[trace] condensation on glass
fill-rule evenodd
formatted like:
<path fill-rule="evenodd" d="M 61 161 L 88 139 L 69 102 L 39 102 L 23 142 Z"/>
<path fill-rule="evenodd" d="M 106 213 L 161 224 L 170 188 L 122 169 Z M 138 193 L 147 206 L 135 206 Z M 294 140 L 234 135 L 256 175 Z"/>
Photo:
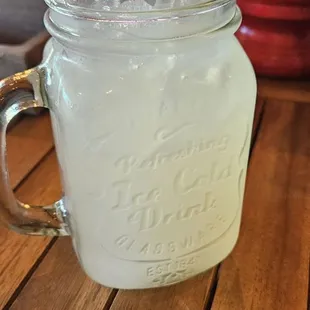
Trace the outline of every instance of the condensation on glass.
<path fill-rule="evenodd" d="M 71 235 L 75 250 L 84 269 L 91 278 L 106 286 L 131 289 L 165 286 L 185 280 L 210 268 L 224 259 L 233 248 L 238 238 L 256 92 L 256 84 L 252 66 L 234 35 L 241 22 L 240 11 L 233 0 L 212 1 L 188 0 L 180 1 L 162 0 L 90 1 L 48 0 L 49 9 L 45 16 L 45 25 L 53 37 L 46 46 L 43 63 L 39 67 L 16 75 L 1 82 L 1 142 L 2 176 L 0 186 L 1 219 L 13 229 L 25 234 Z M 9 176 L 5 162 L 5 133 L 8 122 L 20 111 L 36 106 L 45 107 L 50 110 L 57 153 L 62 175 L 64 197 L 54 204 L 47 206 L 33 206 L 16 201 L 9 185 Z M 7 100 L 17 88 L 34 90 L 35 100 Z"/>

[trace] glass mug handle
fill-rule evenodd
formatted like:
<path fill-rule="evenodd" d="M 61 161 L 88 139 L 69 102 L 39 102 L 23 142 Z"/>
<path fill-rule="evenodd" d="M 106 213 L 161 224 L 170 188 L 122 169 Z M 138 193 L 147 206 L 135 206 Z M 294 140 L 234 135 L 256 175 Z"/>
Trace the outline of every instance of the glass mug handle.
<path fill-rule="evenodd" d="M 34 235 L 48 235 L 53 236 L 68 235 L 67 226 L 64 220 L 66 215 L 62 199 L 50 205 L 44 206 L 33 206 L 18 201 L 14 196 L 10 183 L 6 157 L 6 132 L 9 122 L 19 113 L 27 109 L 37 107 L 48 108 L 46 95 L 42 85 L 41 77 L 44 76 L 44 69 L 39 67 L 19 73 L 0 81 L 0 158 L 1 162 L 0 183 L 0 220 L 12 229 L 20 233 Z M 34 94 L 34 99 L 28 100 L 5 100 L 10 96 L 14 95 L 17 90 L 33 90 Z"/>

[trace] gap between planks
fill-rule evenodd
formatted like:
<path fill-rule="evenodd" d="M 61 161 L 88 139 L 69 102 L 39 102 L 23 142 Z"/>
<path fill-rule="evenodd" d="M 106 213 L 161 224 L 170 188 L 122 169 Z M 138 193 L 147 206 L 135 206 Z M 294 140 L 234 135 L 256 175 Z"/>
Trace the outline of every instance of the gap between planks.
<path fill-rule="evenodd" d="M 49 251 L 57 240 L 57 237 L 53 237 L 50 241 L 46 246 L 46 247 L 38 258 L 22 280 L 11 296 L 10 298 L 5 305 L 4 304 L 3 310 L 8 310 L 11 306 L 31 277 Z M 15 188 L 14 191 L 18 191 L 24 184 L 28 179 L 31 174 L 37 169 L 42 162 L 54 152 L 54 147 L 52 146 L 50 150 L 43 156 L 23 178 Z M 36 239 L 36 236 L 31 237 Z"/>
<path fill-rule="evenodd" d="M 50 151 L 53 146 L 53 140 L 50 128 L 50 122 L 48 113 L 43 113 L 42 115 L 34 117 L 30 116 L 23 116 L 14 123 L 7 132 L 8 163 L 11 185 L 15 192 L 19 195 L 20 191 L 16 190 L 21 182 L 30 174 L 45 155 Z M 29 269 L 33 264 L 40 252 L 35 245 L 37 239 L 33 239 L 26 236 L 20 235 L 2 226 L 0 228 L 0 238 L 1 242 L 0 247 L 0 261 L 1 259 L 0 274 L 1 289 L 0 296 L 0 308 L 4 306 L 8 301 L 25 276 Z M 36 194 L 26 196 L 31 200 Z M 41 245 L 45 243 L 47 239 L 42 239 Z"/>
<path fill-rule="evenodd" d="M 27 273 L 21 282 L 5 305 L 4 304 L 3 310 L 9 310 L 12 305 L 29 280 L 33 274 L 45 257 L 49 251 L 55 243 L 57 239 L 57 237 L 55 237 L 51 239 L 51 240 L 38 258 L 31 268 Z"/>

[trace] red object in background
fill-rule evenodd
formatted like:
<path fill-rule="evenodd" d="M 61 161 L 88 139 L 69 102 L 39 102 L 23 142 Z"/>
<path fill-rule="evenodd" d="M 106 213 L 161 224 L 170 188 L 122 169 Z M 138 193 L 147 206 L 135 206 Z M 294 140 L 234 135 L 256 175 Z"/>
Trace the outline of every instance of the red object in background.
<path fill-rule="evenodd" d="M 297 78 L 310 77 L 310 0 L 238 0 L 238 3 L 243 13 L 243 21 L 239 30 L 236 35 L 246 51 L 253 64 L 256 71 L 259 75 L 278 77 Z"/>

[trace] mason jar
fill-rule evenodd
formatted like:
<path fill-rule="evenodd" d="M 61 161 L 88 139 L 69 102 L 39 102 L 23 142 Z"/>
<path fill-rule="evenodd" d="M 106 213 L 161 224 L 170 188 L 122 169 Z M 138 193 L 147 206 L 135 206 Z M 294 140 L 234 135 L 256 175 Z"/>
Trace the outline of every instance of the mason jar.
<path fill-rule="evenodd" d="M 45 24 L 52 37 L 45 50 L 44 62 L 38 67 L 18 74 L 1 82 L 2 111 L 1 116 L 3 134 L 8 123 L 19 111 L 36 106 L 49 108 L 51 116 L 58 160 L 61 169 L 64 197 L 51 206 L 35 207 L 16 201 L 9 186 L 7 168 L 2 166 L 1 201 L 2 217 L 11 228 L 25 234 L 71 235 L 76 253 L 85 271 L 92 279 L 106 286 L 129 289 L 157 287 L 176 283 L 203 272 L 222 261 L 232 250 L 238 238 L 256 94 L 256 82 L 251 64 L 234 35 L 241 22 L 241 14 L 234 0 L 201 1 L 137 0 L 120 1 L 106 0 L 89 1 L 65 0 L 48 0 L 49 9 L 45 16 Z M 18 88 L 33 88 L 35 100 L 7 103 L 5 96 Z M 6 155 L 2 141 L 2 158 Z"/>

